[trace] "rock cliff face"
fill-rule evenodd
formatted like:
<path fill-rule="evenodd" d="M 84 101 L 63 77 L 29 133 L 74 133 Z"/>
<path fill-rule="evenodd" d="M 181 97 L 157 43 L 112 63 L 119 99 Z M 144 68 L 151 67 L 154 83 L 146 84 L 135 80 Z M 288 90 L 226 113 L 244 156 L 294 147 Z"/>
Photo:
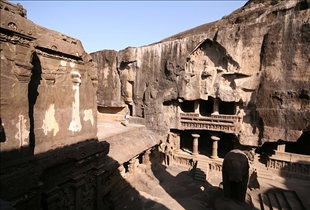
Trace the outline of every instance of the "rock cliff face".
<path fill-rule="evenodd" d="M 110 145 L 106 142 L 100 142 L 96 139 L 97 131 L 97 105 L 96 100 L 97 78 L 97 71 L 94 67 L 90 57 L 84 50 L 80 41 L 57 32 L 38 26 L 26 18 L 26 10 L 20 5 L 0 0 L 0 28 L 1 82 L 1 98 L 0 105 L 1 109 L 0 122 L 1 127 L 0 156 L 0 207 L 5 199 L 16 209 L 105 209 L 104 202 L 94 196 L 97 192 L 103 196 L 108 193 L 109 188 L 113 183 L 106 184 L 106 177 L 110 176 L 117 168 L 116 162 L 107 156 Z M 104 183 L 103 187 L 96 183 Z"/>
<path fill-rule="evenodd" d="M 232 115 L 238 115 L 242 119 L 232 131 L 242 145 L 258 146 L 266 142 L 272 142 L 280 140 L 289 141 L 297 141 L 303 132 L 310 131 L 310 78 L 310 59 L 309 55 L 310 33 L 310 1 L 258 1 L 252 0 L 231 14 L 218 21 L 200 26 L 175 35 L 153 44 L 136 48 L 129 47 L 118 52 L 113 52 L 116 58 L 111 58 L 111 51 L 102 51 L 90 54 L 98 65 L 99 78 L 111 78 L 109 82 L 115 84 L 109 89 L 117 99 L 103 96 L 105 80 L 99 79 L 98 97 L 105 101 L 124 101 L 132 110 L 132 115 L 145 119 L 148 127 L 167 134 L 171 129 L 180 129 L 180 113 L 199 111 L 199 115 L 214 116 L 213 114 Z"/>
<path fill-rule="evenodd" d="M 1 145 L 2 159 L 5 153 L 15 151 L 17 156 L 10 155 L 9 158 L 14 158 L 27 153 L 37 154 L 96 137 L 97 130 L 96 125 L 97 110 L 96 103 L 97 74 L 90 57 L 84 50 L 80 41 L 49 29 L 37 25 L 26 18 L 26 10 L 19 4 L 15 5 L 3 0 L 0 5 L 1 15 L 0 37 L 1 45 L 1 138 Z"/>

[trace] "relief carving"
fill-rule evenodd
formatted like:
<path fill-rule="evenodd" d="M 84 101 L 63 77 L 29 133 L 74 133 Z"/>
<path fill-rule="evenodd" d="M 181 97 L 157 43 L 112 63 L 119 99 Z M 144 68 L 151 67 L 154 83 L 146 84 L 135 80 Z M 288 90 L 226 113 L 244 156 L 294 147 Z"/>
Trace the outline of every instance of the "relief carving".
<path fill-rule="evenodd" d="M 16 31 L 17 29 L 17 25 L 13 22 L 9 22 L 8 24 L 8 28 L 10 28 L 12 30 Z"/>
<path fill-rule="evenodd" d="M 59 197 L 58 195 L 57 205 L 58 209 L 70 210 L 74 210 L 74 202 L 73 191 L 70 187 L 66 187 L 58 192 Z"/>
<path fill-rule="evenodd" d="M 4 33 L 0 32 L 0 40 L 5 42 L 9 42 L 13 44 L 16 44 L 29 47 L 30 46 L 30 42 L 32 42 L 28 39 L 27 39 L 15 34 L 11 35 Z"/>
<path fill-rule="evenodd" d="M 18 2 L 16 6 L 18 14 L 23 17 L 27 18 L 27 11 L 24 7 L 23 9 L 23 6 L 19 3 Z"/>
<path fill-rule="evenodd" d="M 236 92 L 236 87 L 234 79 L 235 79 L 240 70 L 239 65 L 236 61 L 233 60 L 229 54 L 227 54 L 226 49 L 218 43 L 209 39 L 207 39 L 193 50 L 188 58 L 186 58 L 185 67 L 185 73 L 183 77 L 185 84 L 184 94 L 193 94 L 195 84 L 199 85 L 200 98 L 205 98 L 206 96 L 219 97 L 224 101 L 238 101 L 240 97 L 240 94 Z M 198 78 L 190 79 L 196 75 L 200 75 Z"/>
<path fill-rule="evenodd" d="M 81 83 L 81 74 L 80 73 L 76 71 L 73 71 L 69 74 L 71 74 L 71 79 L 73 83 L 74 86 L 79 86 Z"/>
<path fill-rule="evenodd" d="M 82 188 L 82 196 L 81 194 L 82 207 L 81 209 L 85 210 L 89 209 L 93 209 L 94 199 L 96 185 L 95 181 L 95 177 L 90 175 L 86 178 L 85 178 L 86 180 Z"/>

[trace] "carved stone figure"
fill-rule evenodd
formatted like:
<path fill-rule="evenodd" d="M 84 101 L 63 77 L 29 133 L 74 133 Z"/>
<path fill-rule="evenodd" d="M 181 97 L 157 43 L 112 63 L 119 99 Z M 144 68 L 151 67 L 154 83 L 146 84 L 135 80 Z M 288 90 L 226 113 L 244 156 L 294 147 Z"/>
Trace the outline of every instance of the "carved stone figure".
<path fill-rule="evenodd" d="M 228 199 L 232 198 L 241 203 L 245 201 L 245 199 L 247 187 L 249 176 L 249 165 L 247 156 L 241 151 L 237 149 L 234 149 L 227 153 L 224 159 L 222 171 L 223 184 L 224 192 L 224 197 Z"/>

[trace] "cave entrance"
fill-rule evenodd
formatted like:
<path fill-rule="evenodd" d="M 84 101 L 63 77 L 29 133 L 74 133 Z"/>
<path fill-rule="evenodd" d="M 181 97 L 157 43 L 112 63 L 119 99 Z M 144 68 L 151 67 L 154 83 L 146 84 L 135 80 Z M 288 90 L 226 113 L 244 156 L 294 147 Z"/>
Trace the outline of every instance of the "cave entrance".
<path fill-rule="evenodd" d="M 184 112 L 194 112 L 195 108 L 195 104 L 194 101 L 188 101 L 186 100 L 182 102 L 181 105 L 181 110 Z"/>
<path fill-rule="evenodd" d="M 297 142 L 286 142 L 285 145 L 285 152 L 300 154 L 305 155 L 310 155 L 310 149 L 309 151 L 310 145 L 310 131 L 305 131 L 307 132 L 303 132 L 303 133 L 299 139 L 298 138 Z"/>
<path fill-rule="evenodd" d="M 277 142 L 265 142 L 263 145 L 255 150 L 255 153 L 257 153 L 261 155 L 266 155 L 270 156 L 274 154 L 274 150 L 278 149 L 277 148 Z"/>
<path fill-rule="evenodd" d="M 227 102 L 219 101 L 219 114 L 234 115 L 235 113 L 235 103 L 233 102 Z"/>
<path fill-rule="evenodd" d="M 192 132 L 190 131 L 183 131 L 180 135 L 180 148 L 185 151 L 189 151 L 192 152 L 193 144 L 193 137 L 191 136 Z"/>
<path fill-rule="evenodd" d="M 309 142 L 310 136 L 310 131 L 305 131 L 296 142 L 287 142 L 279 140 L 278 142 L 266 142 L 260 147 L 255 150 L 256 153 L 263 154 L 270 156 L 274 154 L 274 150 L 276 150 L 284 152 L 299 154 L 304 155 L 310 155 L 310 149 L 309 151 L 310 145 L 310 140 Z"/>
<path fill-rule="evenodd" d="M 133 106 L 130 104 L 128 104 L 128 107 L 130 116 L 133 116 Z"/>
<path fill-rule="evenodd" d="M 200 115 L 205 116 L 210 116 L 213 111 L 213 105 L 214 103 L 212 99 L 211 98 L 210 96 L 208 99 L 209 100 L 200 100 L 199 107 L 199 109 Z"/>
<path fill-rule="evenodd" d="M 233 139 L 237 138 L 232 134 L 228 134 L 224 133 L 222 134 L 224 135 L 220 136 L 220 141 L 218 141 L 218 157 L 220 158 L 224 158 L 227 153 L 233 149 L 234 149 L 234 146 Z"/>
<path fill-rule="evenodd" d="M 111 107 L 97 106 L 97 109 L 99 113 L 106 114 L 119 114 L 123 112 L 124 108 L 125 107 Z"/>

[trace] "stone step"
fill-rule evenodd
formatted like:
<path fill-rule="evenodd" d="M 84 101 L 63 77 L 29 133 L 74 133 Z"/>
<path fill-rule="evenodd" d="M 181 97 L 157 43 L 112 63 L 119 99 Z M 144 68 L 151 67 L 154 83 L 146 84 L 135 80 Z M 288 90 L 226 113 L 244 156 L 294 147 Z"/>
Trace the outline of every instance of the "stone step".
<path fill-rule="evenodd" d="M 207 173 L 209 169 L 209 164 L 207 163 L 202 162 L 204 161 L 198 161 L 197 164 L 195 171 L 194 178 L 196 180 L 202 181 L 206 181 L 207 175 Z"/>
<path fill-rule="evenodd" d="M 306 210 L 302 202 L 295 191 L 281 191 L 277 192 L 271 192 L 260 194 L 259 193 L 259 197 L 260 205 L 262 210 L 276 209 L 283 210 Z"/>
<path fill-rule="evenodd" d="M 201 174 L 195 173 L 194 178 L 196 180 L 202 181 L 206 181 L 206 174 Z"/>
<path fill-rule="evenodd" d="M 200 165 L 196 167 L 199 168 L 204 171 L 207 172 L 209 169 L 209 165 L 204 165 L 198 164 Z"/>
<path fill-rule="evenodd" d="M 257 174 L 258 178 L 261 178 L 271 180 L 275 180 L 275 178 L 272 172 L 267 170 L 268 169 L 265 169 L 257 168 Z"/>
<path fill-rule="evenodd" d="M 195 177 L 206 177 L 206 174 L 204 172 L 200 171 L 195 173 Z"/>

